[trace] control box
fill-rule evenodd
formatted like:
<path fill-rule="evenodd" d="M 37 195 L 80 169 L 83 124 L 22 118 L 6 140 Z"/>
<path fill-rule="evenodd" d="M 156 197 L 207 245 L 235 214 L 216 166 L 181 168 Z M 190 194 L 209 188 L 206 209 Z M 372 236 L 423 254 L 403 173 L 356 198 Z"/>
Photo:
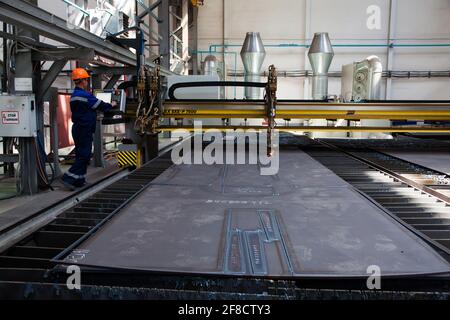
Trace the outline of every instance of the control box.
<path fill-rule="evenodd" d="M 0 112 L 1 116 L 0 129 L 0 137 L 31 137 L 35 136 L 37 129 L 36 110 L 35 99 L 34 95 L 0 95 Z"/>

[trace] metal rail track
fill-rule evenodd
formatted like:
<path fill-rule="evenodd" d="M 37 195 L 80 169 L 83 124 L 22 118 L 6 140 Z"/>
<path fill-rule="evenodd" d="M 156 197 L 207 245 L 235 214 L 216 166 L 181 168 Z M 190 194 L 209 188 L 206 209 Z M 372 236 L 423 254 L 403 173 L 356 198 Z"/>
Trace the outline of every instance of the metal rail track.
<path fill-rule="evenodd" d="M 450 205 L 448 196 L 440 191 L 450 189 L 450 179 L 446 174 L 369 149 L 359 149 L 343 148 L 332 143 L 322 141 L 304 150 L 308 154 L 331 170 L 381 207 L 414 232 L 434 246 L 446 259 L 450 259 Z"/>

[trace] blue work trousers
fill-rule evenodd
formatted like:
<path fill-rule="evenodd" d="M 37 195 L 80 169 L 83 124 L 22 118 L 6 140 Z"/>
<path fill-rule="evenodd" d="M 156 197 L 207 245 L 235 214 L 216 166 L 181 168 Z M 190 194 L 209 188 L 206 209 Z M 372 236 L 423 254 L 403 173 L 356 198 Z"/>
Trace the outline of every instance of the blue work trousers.
<path fill-rule="evenodd" d="M 95 127 L 87 126 L 82 126 L 74 125 L 72 128 L 72 135 L 74 140 L 75 146 L 75 162 L 68 172 L 64 174 L 63 179 L 66 182 L 76 187 L 82 187 L 86 183 L 86 179 L 87 167 L 90 161 L 92 153 L 93 135 L 95 131 Z"/>

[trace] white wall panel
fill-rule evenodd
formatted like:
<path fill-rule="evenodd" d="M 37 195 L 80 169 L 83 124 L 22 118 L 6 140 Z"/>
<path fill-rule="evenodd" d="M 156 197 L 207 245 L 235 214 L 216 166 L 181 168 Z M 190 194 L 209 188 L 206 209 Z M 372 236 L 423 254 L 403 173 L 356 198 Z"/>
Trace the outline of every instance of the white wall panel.
<path fill-rule="evenodd" d="M 210 44 L 242 44 L 246 31 L 257 31 L 261 33 L 264 44 L 301 43 L 305 37 L 310 39 L 314 32 L 329 32 L 333 44 L 387 44 L 380 39 L 387 39 L 389 0 L 282 0 L 278 1 L 262 0 L 225 0 L 225 31 L 223 27 L 223 0 L 206 0 L 204 6 L 199 8 L 199 50 L 207 50 Z M 394 10 L 395 14 L 392 28 L 395 38 L 433 38 L 433 40 L 395 41 L 399 43 L 450 43 L 450 0 L 393 0 L 395 5 Z M 394 55 L 392 65 L 392 70 L 450 70 L 450 47 L 422 47 L 420 48 L 393 48 Z M 392 95 L 393 99 L 404 99 L 410 97 L 417 99 L 450 99 L 450 79 L 415 79 L 413 80 L 393 80 Z M 264 70 L 271 64 L 275 64 L 279 70 L 295 70 L 310 69 L 309 61 L 305 60 L 305 48 L 268 48 L 266 59 L 263 65 Z M 342 65 L 363 59 L 372 54 L 379 55 L 385 69 L 387 62 L 387 47 L 360 48 L 356 47 L 347 48 L 335 47 L 335 56 L 330 71 L 339 71 Z M 302 98 L 310 94 L 304 94 L 304 78 L 279 78 L 280 97 Z M 366 9 L 371 5 L 378 5 L 381 11 L 381 28 L 377 30 L 368 30 Z M 340 79 L 330 79 L 329 94 L 340 94 Z M 234 55 L 226 54 L 227 69 L 235 70 Z M 240 47 L 230 47 L 225 50 L 239 53 Z M 237 71 L 244 69 L 238 55 Z M 306 12 L 308 2 L 310 11 Z M 239 98 L 241 90 L 237 90 Z M 308 29 L 310 33 L 306 35 Z"/>

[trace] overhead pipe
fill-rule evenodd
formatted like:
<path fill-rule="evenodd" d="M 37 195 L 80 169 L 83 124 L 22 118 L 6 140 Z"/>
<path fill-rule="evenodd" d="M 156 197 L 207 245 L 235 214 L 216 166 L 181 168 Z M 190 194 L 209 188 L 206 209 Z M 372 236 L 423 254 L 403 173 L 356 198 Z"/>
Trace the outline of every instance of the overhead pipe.
<path fill-rule="evenodd" d="M 346 48 L 360 47 L 363 48 L 378 47 L 383 48 L 387 47 L 394 48 L 398 48 L 435 47 L 450 47 L 450 43 L 434 43 L 426 44 L 428 43 L 414 44 L 398 44 L 394 43 L 386 44 L 353 44 L 333 44 L 332 47 L 335 48 L 339 47 Z M 310 44 L 281 43 L 282 44 L 273 44 L 265 45 L 266 48 L 310 48 Z M 240 47 L 240 45 L 230 44 L 213 44 L 209 46 L 208 52 L 213 53 L 217 52 L 217 48 Z"/>
<path fill-rule="evenodd" d="M 216 48 L 242 47 L 241 45 L 233 44 L 211 44 L 208 50 L 196 50 L 191 53 L 203 56 L 203 54 L 210 55 L 215 55 L 219 54 L 221 55 L 232 54 L 234 57 L 234 73 L 230 75 L 235 76 L 235 82 L 238 75 L 239 77 L 239 72 L 237 72 L 237 53 L 234 51 L 224 51 L 218 52 Z M 412 47 L 450 47 L 450 43 L 414 44 L 399 44 L 391 43 L 389 44 L 334 44 L 332 47 L 373 47 Z M 274 44 L 264 45 L 264 47 L 275 48 L 309 48 L 310 44 L 281 43 L 282 44 Z M 429 40 L 450 40 L 448 39 L 442 39 L 402 38 L 389 40 L 395 41 L 413 41 L 420 40 L 424 41 Z M 389 39 L 334 39 L 335 40 L 342 40 L 365 41 L 369 40 L 374 41 L 384 41 Z M 415 77 L 414 72 L 404 71 L 405 74 L 397 77 L 411 78 Z M 390 77 L 390 74 L 383 74 L 383 77 Z M 433 72 L 427 76 L 430 77 L 434 77 Z M 397 71 L 392 71 L 392 76 L 395 77 L 394 74 Z M 236 89 L 234 95 L 236 99 Z M 284 72 L 288 73 L 291 71 L 286 71 Z M 446 78 L 446 75 L 441 76 Z M 282 75 L 283 71 L 279 74 Z"/>
<path fill-rule="evenodd" d="M 398 78 L 402 79 L 421 78 L 450 78 L 450 70 L 434 71 L 421 71 L 389 70 L 387 71 L 382 71 L 381 78 Z M 313 74 L 313 72 L 309 70 L 277 70 L 278 77 L 298 77 L 302 78 L 311 77 Z M 234 71 L 229 71 L 228 75 L 235 77 L 243 77 L 246 73 L 243 71 L 236 72 Z M 328 73 L 328 78 L 332 77 L 337 78 L 341 77 L 342 71 L 332 71 Z M 260 73 L 260 77 L 267 77 L 267 71 L 266 71 Z"/>

